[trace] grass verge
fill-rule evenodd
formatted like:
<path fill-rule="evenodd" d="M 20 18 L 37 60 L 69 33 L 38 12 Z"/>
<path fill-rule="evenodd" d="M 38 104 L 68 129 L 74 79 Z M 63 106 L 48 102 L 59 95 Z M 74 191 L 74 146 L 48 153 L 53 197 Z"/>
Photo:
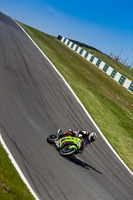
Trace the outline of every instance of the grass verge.
<path fill-rule="evenodd" d="M 34 199 L 30 192 L 29 191 L 26 185 L 25 185 L 16 171 L 9 158 L 8 157 L 7 153 L 6 153 L 1 144 L 0 145 L 0 199 L 3 200 L 32 200 Z"/>

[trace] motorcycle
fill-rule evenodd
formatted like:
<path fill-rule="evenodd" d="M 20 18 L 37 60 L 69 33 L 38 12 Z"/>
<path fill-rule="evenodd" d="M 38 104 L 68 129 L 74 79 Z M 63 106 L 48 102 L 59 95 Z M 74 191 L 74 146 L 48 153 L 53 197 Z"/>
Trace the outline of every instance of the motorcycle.
<path fill-rule="evenodd" d="M 73 154 L 75 154 L 82 153 L 84 149 L 85 146 L 86 148 L 86 145 L 81 138 L 71 136 L 67 136 L 65 135 L 61 137 L 56 133 L 55 135 L 51 135 L 47 137 L 47 142 L 51 144 L 54 144 L 58 151 L 59 151 L 60 155 L 65 156 L 69 156 Z"/>

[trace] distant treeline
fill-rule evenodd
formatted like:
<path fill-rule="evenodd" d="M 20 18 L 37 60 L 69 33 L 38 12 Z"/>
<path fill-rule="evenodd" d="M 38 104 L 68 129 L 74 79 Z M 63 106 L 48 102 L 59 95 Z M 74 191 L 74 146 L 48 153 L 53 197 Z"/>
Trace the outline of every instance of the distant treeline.
<path fill-rule="evenodd" d="M 95 48 L 84 43 L 81 43 L 81 42 L 70 39 L 68 39 L 81 47 L 89 48 L 90 49 L 95 50 L 99 52 L 104 53 L 99 50 Z"/>
<path fill-rule="evenodd" d="M 84 43 L 78 42 L 80 41 L 73 40 L 68 38 L 68 39 L 81 47 L 89 48 L 90 49 L 95 50 L 99 52 L 104 53 L 99 50 L 95 48 Z M 57 39 L 58 38 L 60 40 L 61 40 L 62 36 L 58 35 Z"/>

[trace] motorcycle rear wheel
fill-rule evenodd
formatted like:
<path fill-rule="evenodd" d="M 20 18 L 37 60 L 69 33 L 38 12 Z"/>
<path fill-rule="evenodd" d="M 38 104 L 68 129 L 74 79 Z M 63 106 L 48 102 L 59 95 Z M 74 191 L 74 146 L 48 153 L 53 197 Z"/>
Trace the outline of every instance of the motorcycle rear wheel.
<path fill-rule="evenodd" d="M 69 149 L 69 146 L 65 146 L 64 148 L 60 149 L 59 153 L 60 153 L 61 156 L 68 156 L 73 154 L 76 153 L 77 149 L 73 148 L 74 149 Z"/>
<path fill-rule="evenodd" d="M 47 142 L 51 144 L 54 144 L 57 139 L 58 139 L 57 136 L 58 135 L 51 135 L 47 137 Z"/>

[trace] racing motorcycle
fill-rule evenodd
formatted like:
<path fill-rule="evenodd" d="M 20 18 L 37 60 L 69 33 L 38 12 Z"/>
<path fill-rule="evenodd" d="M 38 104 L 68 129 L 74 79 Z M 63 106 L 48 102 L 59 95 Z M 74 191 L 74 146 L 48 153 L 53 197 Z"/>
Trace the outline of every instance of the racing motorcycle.
<path fill-rule="evenodd" d="M 82 153 L 84 149 L 86 146 L 86 145 L 81 138 L 71 136 L 67 136 L 65 135 L 61 137 L 56 133 L 55 135 L 51 135 L 47 137 L 47 142 L 51 144 L 54 144 L 58 151 L 59 151 L 60 155 L 65 156 L 69 156 L 73 154 L 75 154 Z"/>

